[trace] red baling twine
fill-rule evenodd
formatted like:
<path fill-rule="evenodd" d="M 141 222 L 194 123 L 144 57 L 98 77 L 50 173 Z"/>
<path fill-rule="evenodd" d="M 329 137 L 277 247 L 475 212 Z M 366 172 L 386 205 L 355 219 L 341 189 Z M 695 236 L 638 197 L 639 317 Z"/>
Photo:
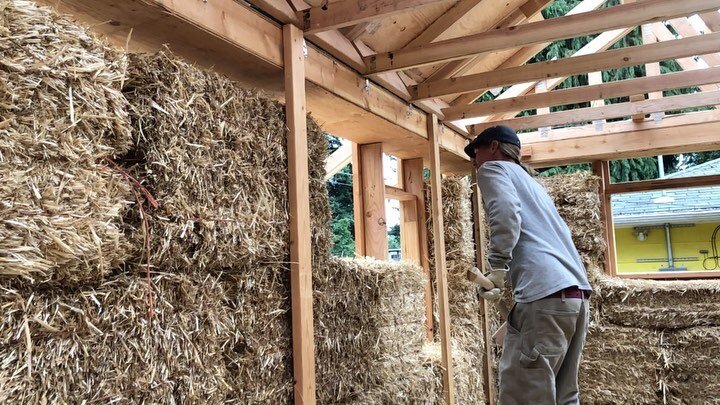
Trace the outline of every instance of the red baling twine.
<path fill-rule="evenodd" d="M 154 313 L 154 302 L 152 290 L 152 285 L 150 273 L 150 256 L 150 234 L 149 223 L 143 207 L 143 204 L 138 190 L 144 195 L 147 202 L 154 208 L 158 208 L 159 204 L 142 184 L 114 162 L 108 158 L 104 159 L 116 170 L 128 180 L 132 186 L 131 189 L 135 197 L 141 214 L 141 218 L 145 232 L 146 269 L 147 283 L 147 293 L 149 309 L 149 319 L 152 320 Z"/>

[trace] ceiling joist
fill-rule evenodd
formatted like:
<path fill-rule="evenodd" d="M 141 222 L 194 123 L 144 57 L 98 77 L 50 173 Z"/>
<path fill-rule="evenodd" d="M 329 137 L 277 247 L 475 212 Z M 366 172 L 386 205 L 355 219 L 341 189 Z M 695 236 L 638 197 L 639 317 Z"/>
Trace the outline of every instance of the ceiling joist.
<path fill-rule="evenodd" d="M 410 92 L 414 100 L 419 100 L 492 88 L 543 79 L 563 77 L 595 71 L 643 64 L 653 62 L 716 52 L 720 52 L 720 32 L 697 37 L 624 48 L 593 54 L 561 59 L 455 78 L 423 83 L 410 87 Z"/>
<path fill-rule="evenodd" d="M 535 93 L 508 98 L 462 106 L 449 107 L 442 110 L 446 120 L 453 120 L 480 117 L 495 114 L 519 111 L 578 103 L 662 91 L 708 84 L 720 83 L 720 66 L 707 69 L 671 73 L 650 77 L 645 77 L 552 91 L 541 93 Z"/>
<path fill-rule="evenodd" d="M 437 42 L 432 44 L 383 53 L 365 58 L 370 74 L 382 72 L 400 70 L 464 58 L 482 53 L 575 37 L 585 35 L 684 16 L 697 12 L 716 10 L 720 5 L 720 0 L 687 0 L 680 2 L 676 0 L 649 0 L 641 2 L 621 5 L 559 18 L 495 30 L 480 34 Z"/>

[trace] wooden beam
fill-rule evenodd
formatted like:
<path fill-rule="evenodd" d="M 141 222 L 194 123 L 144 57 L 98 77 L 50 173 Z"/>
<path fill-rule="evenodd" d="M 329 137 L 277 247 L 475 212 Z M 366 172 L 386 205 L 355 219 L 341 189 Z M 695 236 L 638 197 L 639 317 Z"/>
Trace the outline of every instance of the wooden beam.
<path fill-rule="evenodd" d="M 352 145 L 349 141 L 342 145 L 327 158 L 325 165 L 326 174 L 325 175 L 325 180 L 327 181 L 349 164 L 352 159 Z"/>
<path fill-rule="evenodd" d="M 712 186 L 720 186 L 720 175 L 708 175 L 706 176 L 701 176 L 677 178 L 667 178 L 651 180 L 616 183 L 611 184 L 606 188 L 606 192 L 612 194 L 639 192 L 661 190 L 681 188 L 690 188 Z"/>
<path fill-rule="evenodd" d="M 353 195 L 354 229 L 355 251 L 356 257 L 365 257 L 366 253 L 364 209 L 365 204 L 364 200 L 363 185 L 363 175 L 360 145 L 353 142 L 352 147 Z"/>
<path fill-rule="evenodd" d="M 606 242 L 604 268 L 605 273 L 612 276 L 616 275 L 617 271 L 616 247 L 615 245 L 614 228 L 611 199 L 611 194 L 606 191 L 610 185 L 609 161 L 594 161 L 592 164 L 594 174 L 599 177 L 600 218 L 603 225 L 603 234 Z"/>
<path fill-rule="evenodd" d="M 549 20 L 491 31 L 466 37 L 440 41 L 432 44 L 383 53 L 365 59 L 370 74 L 436 64 L 440 62 L 449 61 L 489 52 L 586 35 L 684 16 L 696 12 L 717 9 L 720 4 L 719 0 L 688 0 L 681 2 L 674 0 L 648 0 L 641 2 L 620 5 L 570 16 L 559 17 Z"/>
<path fill-rule="evenodd" d="M 589 86 L 588 87 L 596 85 L 603 85 L 602 72 L 598 71 L 588 73 L 588 82 Z M 605 100 L 604 100 L 607 96 L 606 97 L 603 93 L 599 98 L 590 100 L 590 107 L 599 107 L 605 105 Z M 720 76 L 720 71 L 718 73 Z"/>
<path fill-rule="evenodd" d="M 382 0 L 344 0 L 335 2 L 325 3 L 321 6 L 308 9 L 300 13 L 305 33 L 313 33 L 355 25 L 366 21 L 383 18 L 407 11 L 410 9 L 449 0 L 398 0 L 394 1 Z"/>
<path fill-rule="evenodd" d="M 485 395 L 485 404 L 497 404 L 497 397 L 494 371 L 492 364 L 492 360 L 494 356 L 489 304 L 484 300 L 479 300 L 481 314 L 483 321 L 484 353 L 483 370 L 483 388 Z M 473 188 L 472 198 L 474 233 L 476 257 L 476 267 L 480 270 L 482 274 L 486 274 L 485 245 L 486 247 L 484 217 L 482 213 L 482 201 L 477 183 L 477 171 L 471 170 L 471 181 Z"/>
<path fill-rule="evenodd" d="M 688 38 L 697 36 L 702 35 L 690 22 L 687 17 L 681 18 L 676 18 L 669 21 L 672 26 L 680 36 L 684 38 Z M 720 66 L 720 54 L 716 53 L 710 53 L 712 54 L 699 55 L 700 58 L 706 62 L 708 66 Z"/>
<path fill-rule="evenodd" d="M 712 67 L 712 68 L 682 72 L 667 73 L 659 76 L 637 78 L 551 91 L 543 94 L 530 94 L 467 105 L 449 107 L 442 110 L 446 120 L 453 120 L 480 117 L 488 115 L 527 110 L 535 108 L 581 103 L 587 101 L 629 96 L 638 93 L 662 92 L 662 91 L 713 83 L 720 83 L 720 67 Z"/>
<path fill-rule="evenodd" d="M 308 155 L 306 120 L 307 112 L 305 101 L 305 62 L 303 52 L 303 34 L 297 26 L 287 25 L 283 27 L 283 44 L 285 63 L 285 80 L 288 157 L 290 230 L 290 261 L 293 341 L 294 383 L 294 392 L 295 404 L 315 404 L 315 360 L 313 322 L 311 235 L 310 219 Z"/>
<path fill-rule="evenodd" d="M 616 274 L 617 277 L 625 279 L 639 279 L 662 280 L 678 280 L 699 279 L 720 278 L 720 271 L 686 271 L 664 272 L 657 271 L 659 272 L 645 273 L 632 273 Z"/>
<path fill-rule="evenodd" d="M 537 142 L 523 145 L 532 148 L 532 155 L 525 161 L 535 167 L 542 167 L 580 163 L 596 160 L 619 159 L 704 151 L 720 149 L 720 137 L 718 137 L 718 121 L 693 124 L 662 127 L 656 129 L 628 131 L 581 138 L 575 138 Z M 667 121 L 669 116 L 662 120 Z"/>
<path fill-rule="evenodd" d="M 643 24 L 641 28 L 643 44 L 649 44 L 657 42 L 657 38 L 652 33 L 652 24 Z M 646 77 L 656 77 L 661 75 L 660 65 L 659 62 L 653 62 L 645 64 Z M 648 92 L 648 99 L 659 99 L 663 97 L 663 91 L 667 89 L 653 90 L 644 92 L 642 93 Z M 695 83 L 688 86 L 696 85 L 701 83 Z M 720 80 L 713 82 L 716 83 L 720 82 Z M 678 86 L 678 88 L 684 87 L 686 86 Z"/>
<path fill-rule="evenodd" d="M 451 405 L 455 403 L 454 394 L 453 363 L 452 359 L 449 305 L 444 235 L 444 226 L 442 210 L 442 193 L 439 146 L 438 140 L 439 132 L 437 117 L 433 115 L 428 121 L 428 129 L 430 150 L 431 190 L 435 262 L 436 279 L 438 295 L 440 338 L 442 357 L 441 366 L 443 370 L 443 389 L 445 404 Z"/>
<path fill-rule="evenodd" d="M 655 61 L 673 59 L 703 53 L 720 52 L 720 33 L 714 33 L 698 37 L 624 48 L 593 54 L 561 59 L 455 78 L 420 84 L 410 87 L 410 92 L 414 100 L 419 100 L 498 87 L 506 85 L 567 76 L 598 70 L 604 70 L 647 63 Z"/>
<path fill-rule="evenodd" d="M 605 123 L 601 129 L 599 129 L 593 125 L 587 125 L 553 129 L 545 136 L 541 135 L 540 132 L 527 132 L 520 135 L 523 145 L 530 145 L 543 142 L 585 138 L 620 133 L 625 133 L 647 131 L 651 131 L 661 129 L 678 129 L 684 126 L 706 123 L 713 124 L 720 124 L 720 110 L 707 110 L 709 111 L 694 112 L 683 114 L 670 115 L 665 117 L 662 121 L 658 122 L 651 120 L 646 120 L 640 123 L 636 123 L 629 120 L 612 122 Z"/>
<path fill-rule="evenodd" d="M 645 115 L 653 113 L 716 105 L 720 104 L 720 91 L 678 95 L 655 100 L 646 100 L 644 95 L 638 95 L 637 100 L 625 103 L 610 104 L 599 107 L 581 108 L 540 115 L 522 117 L 498 121 L 490 121 L 470 126 L 469 133 L 473 136 L 492 126 L 499 125 L 508 125 L 517 131 L 536 128 L 579 123 L 603 119 L 617 118 L 629 116 L 639 116 L 633 121 L 644 121 Z M 632 96 L 630 100 L 635 100 L 636 96 Z"/>
<path fill-rule="evenodd" d="M 433 340 L 433 297 L 430 270 L 426 220 L 425 201 L 423 172 L 424 166 L 422 158 L 401 160 L 399 165 L 403 188 L 405 192 L 415 196 L 414 201 L 402 201 L 400 206 L 401 210 L 401 221 L 400 225 L 402 256 L 404 260 L 410 260 L 421 267 L 425 275 L 425 299 L 426 339 Z"/>
<path fill-rule="evenodd" d="M 471 10 L 484 0 L 460 0 L 447 11 L 440 16 L 419 35 L 406 45 L 405 48 L 413 47 L 430 43 L 434 41 L 460 20 L 464 16 Z"/>
<path fill-rule="evenodd" d="M 362 217 L 364 224 L 365 255 L 381 260 L 388 260 L 388 234 L 385 217 L 385 191 L 382 156 L 383 150 L 381 143 L 359 145 L 359 152 L 361 163 L 362 199 L 363 203 L 362 212 Z"/>
<path fill-rule="evenodd" d="M 720 13 L 717 10 L 704 13 L 700 13 L 699 15 L 708 28 L 713 32 L 720 32 Z"/>
<path fill-rule="evenodd" d="M 406 192 L 402 189 L 394 186 L 385 185 L 385 197 L 389 199 L 394 199 L 403 202 L 409 201 L 414 202 L 416 201 L 416 195 Z"/>

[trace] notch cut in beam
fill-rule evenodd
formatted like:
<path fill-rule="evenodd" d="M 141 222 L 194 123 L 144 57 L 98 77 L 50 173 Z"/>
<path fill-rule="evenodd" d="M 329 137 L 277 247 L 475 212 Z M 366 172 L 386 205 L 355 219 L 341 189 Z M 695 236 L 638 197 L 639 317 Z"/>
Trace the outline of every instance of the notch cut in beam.
<path fill-rule="evenodd" d="M 629 116 L 640 116 L 639 122 L 644 120 L 644 116 L 651 113 L 678 110 L 716 105 L 720 104 L 720 91 L 714 91 L 665 97 L 661 99 L 645 99 L 643 95 L 631 96 L 631 102 L 603 105 L 605 106 L 574 109 L 547 114 L 515 118 L 506 120 L 488 122 L 470 126 L 470 135 L 477 135 L 485 129 L 497 125 L 508 125 L 517 131 L 531 129 L 561 125 L 571 124 Z"/>
<path fill-rule="evenodd" d="M 436 42 L 432 44 L 382 53 L 365 58 L 369 74 L 401 70 L 465 58 L 483 53 L 570 38 L 659 21 L 720 8 L 720 0 L 648 0 L 640 2 L 620 5 L 573 15 L 555 18 L 543 21 L 505 28 L 465 37 Z"/>
<path fill-rule="evenodd" d="M 720 32 L 701 36 L 639 46 L 629 47 L 592 54 L 555 60 L 471 75 L 456 78 L 418 84 L 409 88 L 413 100 L 420 100 L 493 88 L 512 84 L 523 83 L 545 79 L 569 76 L 600 70 L 605 70 L 697 55 L 707 53 L 720 52 Z"/>
<path fill-rule="evenodd" d="M 455 106 L 442 109 L 446 120 L 452 120 L 474 118 L 496 114 L 572 104 L 595 100 L 600 100 L 675 89 L 700 85 L 720 83 L 720 67 L 671 73 L 662 75 L 617 81 L 587 86 L 558 90 L 542 93 L 524 95 L 517 97 L 477 103 L 465 106 Z"/>
<path fill-rule="evenodd" d="M 383 0 L 344 0 L 336 2 L 327 3 L 319 7 L 315 7 L 299 12 L 299 16 L 302 21 L 303 28 L 306 34 L 310 34 L 354 25 L 372 20 L 390 16 L 407 11 L 414 8 L 441 2 L 445 2 L 449 0 L 399 0 L 395 1 Z"/>

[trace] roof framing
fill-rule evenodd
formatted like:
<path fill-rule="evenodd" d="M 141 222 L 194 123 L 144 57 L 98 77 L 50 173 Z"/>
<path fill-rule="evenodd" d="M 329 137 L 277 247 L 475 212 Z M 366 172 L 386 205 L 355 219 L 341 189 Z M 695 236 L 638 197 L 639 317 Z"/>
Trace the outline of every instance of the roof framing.
<path fill-rule="evenodd" d="M 423 83 L 411 87 L 410 91 L 413 96 L 413 100 L 418 100 L 491 88 L 512 84 L 566 76 L 599 70 L 603 70 L 646 63 L 720 51 L 720 32 L 697 37 L 624 48 L 588 55 L 561 59 L 455 78 Z"/>
<path fill-rule="evenodd" d="M 398 70 L 444 62 L 488 52 L 585 35 L 688 15 L 693 13 L 717 9 L 720 5 L 720 0 L 687 0 L 680 2 L 676 0 L 648 0 L 641 2 L 625 4 L 539 22 L 504 28 L 466 37 L 440 41 L 432 44 L 383 53 L 364 58 L 369 68 L 368 74 Z"/>

